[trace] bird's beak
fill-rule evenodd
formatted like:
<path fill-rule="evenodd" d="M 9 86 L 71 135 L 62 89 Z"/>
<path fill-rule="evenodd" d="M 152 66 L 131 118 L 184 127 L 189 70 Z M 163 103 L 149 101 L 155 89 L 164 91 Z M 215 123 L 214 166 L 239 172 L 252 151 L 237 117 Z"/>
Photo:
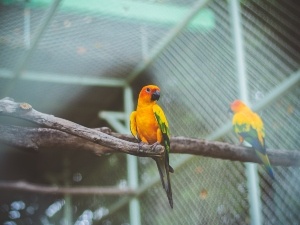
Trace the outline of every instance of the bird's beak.
<path fill-rule="evenodd" d="M 228 108 L 228 113 L 233 113 L 232 109 L 230 108 Z"/>
<path fill-rule="evenodd" d="M 159 100 L 160 96 L 160 91 L 156 90 L 151 96 L 151 100 L 154 101 Z"/>

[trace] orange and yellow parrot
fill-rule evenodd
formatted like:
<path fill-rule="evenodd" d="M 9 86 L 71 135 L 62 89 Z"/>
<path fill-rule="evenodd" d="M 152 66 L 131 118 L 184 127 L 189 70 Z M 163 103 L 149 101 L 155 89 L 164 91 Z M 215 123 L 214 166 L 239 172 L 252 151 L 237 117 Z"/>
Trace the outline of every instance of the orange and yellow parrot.
<path fill-rule="evenodd" d="M 265 142 L 264 137 L 265 139 L 265 134 L 264 125 L 262 120 L 259 115 L 253 112 L 246 104 L 239 100 L 235 100 L 230 106 L 232 112 L 234 113 L 232 121 L 234 131 L 239 137 L 240 143 L 244 143 L 242 142 L 245 141 L 251 145 L 253 149 L 254 148 L 257 155 L 265 167 L 270 176 L 274 179 L 274 174 L 267 155 L 266 153 Z"/>
<path fill-rule="evenodd" d="M 147 85 L 140 90 L 136 111 L 133 111 L 130 116 L 130 129 L 132 134 L 139 142 L 139 144 L 144 144 L 144 143 L 153 145 L 153 149 L 158 144 L 162 144 L 165 148 L 165 152 L 164 157 L 160 158 L 153 158 L 156 162 L 159 172 L 163 188 L 165 189 L 171 208 L 173 208 L 172 190 L 171 187 L 169 172 L 173 173 L 174 172 L 173 168 L 169 164 L 170 137 L 168 122 L 164 113 L 161 107 L 157 104 L 157 100 L 159 100 L 160 94 L 160 90 L 158 86 L 152 85 Z"/>

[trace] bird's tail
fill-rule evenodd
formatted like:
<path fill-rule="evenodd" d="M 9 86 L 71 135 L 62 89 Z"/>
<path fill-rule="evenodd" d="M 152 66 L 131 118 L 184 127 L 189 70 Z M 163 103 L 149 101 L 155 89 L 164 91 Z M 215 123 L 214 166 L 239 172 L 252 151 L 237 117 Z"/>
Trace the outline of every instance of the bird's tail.
<path fill-rule="evenodd" d="M 265 165 L 265 168 L 272 179 L 275 180 L 275 178 L 273 170 L 271 166 L 272 165 Z"/>
<path fill-rule="evenodd" d="M 272 179 L 275 179 L 274 173 L 268 158 L 267 154 L 263 154 L 263 153 L 257 150 L 256 149 L 256 153 L 264 165 L 265 168 L 268 173 Z"/>
<path fill-rule="evenodd" d="M 162 185 L 166 192 L 171 208 L 173 208 L 173 202 L 171 185 L 170 180 L 169 172 L 174 172 L 173 168 L 169 166 L 167 157 L 163 157 L 165 158 L 156 158 L 154 159 L 156 162 L 159 172 Z"/>

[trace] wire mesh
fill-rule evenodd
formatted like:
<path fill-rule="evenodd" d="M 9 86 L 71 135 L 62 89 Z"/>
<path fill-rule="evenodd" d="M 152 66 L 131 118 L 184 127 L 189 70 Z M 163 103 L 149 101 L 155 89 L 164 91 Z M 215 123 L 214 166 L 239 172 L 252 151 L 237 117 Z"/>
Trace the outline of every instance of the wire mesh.
<path fill-rule="evenodd" d="M 145 61 L 151 54 L 153 50 L 182 18 L 178 16 L 177 23 L 149 21 L 143 18 L 131 18 L 131 6 L 141 4 L 151 7 L 177 7 L 187 13 L 196 1 L 171 0 L 165 1 L 111 1 L 115 8 L 121 8 L 119 16 L 110 11 L 97 11 L 102 3 L 97 4 L 93 1 L 85 1 L 85 8 L 75 6 L 68 8 L 69 1 L 65 0 L 55 15 L 28 64 L 25 73 L 37 73 L 46 80 L 53 75 L 86 78 L 116 78 L 125 79 L 135 66 Z M 205 138 L 232 118 L 228 112 L 230 102 L 239 97 L 230 9 L 226 0 L 210 2 L 206 7 L 213 15 L 210 27 L 186 27 L 159 56 L 148 69 L 152 73 L 151 81 L 160 86 L 162 95 L 159 103 L 163 108 L 168 118 L 172 135 L 200 138 Z M 170 210 L 165 193 L 159 181 L 139 197 L 141 208 L 142 224 L 250 224 L 247 178 L 242 163 L 196 156 L 191 158 L 177 168 L 171 178 L 174 200 L 174 209 Z M 281 1 L 275 0 L 260 1 L 252 0 L 241 1 L 241 11 L 246 64 L 250 102 L 254 105 L 262 99 L 273 89 L 299 70 L 300 58 L 300 17 L 300 6 L 296 0 Z M 1 91 L 8 82 L 4 71 L 13 72 L 33 41 L 34 34 L 52 2 L 37 4 L 18 1 L 2 1 L 0 11 L 0 63 Z M 274 167 L 276 181 L 271 180 L 263 168 L 259 166 L 262 211 L 264 224 L 298 224 L 300 220 L 299 177 L 299 168 Z M 114 95 L 115 91 L 95 92 L 99 96 L 88 95 L 84 98 L 87 88 L 54 83 L 38 84 L 22 80 L 15 88 L 14 96 L 22 96 L 29 102 L 34 99 L 37 106 L 47 100 L 53 108 L 58 106 L 50 102 L 59 102 L 65 108 L 75 103 L 78 98 L 86 99 L 89 104 L 79 104 L 77 115 L 90 109 L 89 123 L 92 127 L 97 119 L 97 107 L 102 110 L 113 109 L 122 110 L 119 96 Z M 300 142 L 300 88 L 299 84 L 259 112 L 265 122 L 267 147 L 271 149 L 299 150 Z M 90 196 L 82 198 L 73 197 L 74 223 L 85 221 L 89 224 L 129 224 L 128 205 L 113 213 L 109 210 L 119 203 L 123 198 Z M 88 157 L 84 155 L 76 157 L 72 155 L 72 163 L 75 168 L 73 172 L 80 172 L 84 178 L 80 185 L 127 185 L 124 167 L 124 157 L 111 155 L 99 160 L 81 160 Z M 159 175 L 153 159 L 139 158 L 139 181 L 141 186 L 146 184 Z M 44 224 L 59 221 L 65 215 L 61 213 L 46 221 L 47 216 L 39 208 L 39 221 Z M 232 132 L 228 132 L 221 140 L 230 143 L 237 143 L 238 139 Z M 1 204 L 1 215 L 7 216 L 5 221 L 14 221 L 8 216 L 10 211 L 8 204 Z M 176 165 L 186 158 L 181 155 L 171 155 L 170 164 Z M 48 205 L 58 199 L 46 200 Z M 42 101 L 36 99 L 48 93 Z M 111 213 L 104 220 L 100 219 L 107 213 Z M 110 101 L 111 105 L 98 97 L 105 97 L 106 101 Z M 34 214 L 26 213 L 26 219 Z"/>
<path fill-rule="evenodd" d="M 193 157 L 188 164 L 175 172 L 174 176 L 172 176 L 174 206 L 173 210 L 168 209 L 168 203 L 162 200 L 166 200 L 165 193 L 158 183 L 151 191 L 150 189 L 140 201 L 148 204 L 142 204 L 142 212 L 143 224 L 181 224 L 185 223 L 196 224 L 243 224 L 248 215 L 247 208 L 248 210 L 247 195 L 244 186 L 244 175 L 239 171 L 244 169 L 241 164 L 218 160 L 214 160 L 206 158 Z M 231 174 L 226 173 L 227 169 L 231 170 L 237 169 Z M 233 196 L 240 196 L 238 199 Z M 149 211 L 149 206 L 152 209 Z"/>
<path fill-rule="evenodd" d="M 229 102 L 238 97 L 238 87 L 235 72 L 234 54 L 230 22 L 230 13 L 226 2 L 214 1 L 208 5 L 214 11 L 216 18 L 216 28 L 206 33 L 195 33 L 187 31 L 177 37 L 153 65 L 157 83 L 163 84 L 164 88 L 161 104 L 165 109 L 170 121 L 172 134 L 192 137 L 203 138 L 231 119 L 227 112 Z M 259 101 L 269 92 L 293 73 L 299 69 L 299 50 L 299 43 L 292 34 L 297 30 L 293 21 L 288 25 L 281 23 L 282 11 L 289 12 L 292 19 L 295 15 L 291 12 L 299 11 L 297 4 L 292 9 L 288 7 L 295 3 L 289 2 L 286 6 L 274 1 L 261 3 L 248 1 L 243 4 L 242 13 L 246 54 L 246 63 L 248 78 L 249 97 L 253 105 Z M 263 169 L 259 166 L 260 184 L 264 224 L 296 224 L 299 218 L 296 212 L 299 210 L 299 200 L 292 201 L 282 197 L 288 195 L 286 189 L 293 196 L 297 196 L 299 188 L 292 189 L 287 187 L 295 187 L 299 182 L 297 178 L 291 176 L 300 169 L 275 167 L 275 172 L 279 180 L 273 183 Z M 268 148 L 297 150 L 299 143 L 299 114 L 295 108 L 299 109 L 299 84 L 298 88 L 294 89 L 260 112 L 264 120 L 267 133 L 266 141 Z M 209 209 L 203 205 L 199 206 L 191 201 L 185 204 L 184 200 L 189 198 L 181 195 L 177 201 L 186 211 L 181 214 L 177 211 L 173 216 L 171 224 L 182 224 L 188 221 L 192 224 L 249 224 L 248 203 L 236 204 L 238 209 L 243 212 L 236 213 L 234 204 L 228 200 L 224 203 L 218 195 L 219 204 Z M 225 176 L 211 169 L 218 163 L 221 171 L 227 171 L 227 180 L 221 183 L 229 186 L 228 194 L 238 201 L 234 196 L 238 196 L 247 202 L 247 187 L 245 182 L 234 182 L 237 178 L 236 170 L 239 170 L 238 175 L 245 179 L 244 170 L 240 163 L 237 169 L 230 161 L 228 168 L 224 169 L 216 159 L 210 167 L 210 180 L 213 175 Z M 184 188 L 174 188 L 174 193 L 182 193 L 187 187 L 189 183 L 183 178 L 192 177 L 193 169 L 190 161 L 179 170 L 184 174 L 173 179 L 173 187 L 184 183 Z M 222 139 L 231 143 L 237 142 L 236 138 L 231 134 L 226 136 Z M 222 209 L 225 203 L 226 209 L 225 217 L 215 214 L 216 209 Z M 192 179 L 195 184 L 200 178 L 200 182 L 205 183 L 204 177 L 197 176 Z M 169 224 L 170 221 L 151 221 L 150 223 Z M 191 199 L 197 202 L 201 200 L 201 195 Z M 234 193 L 238 188 L 243 189 L 244 193 Z M 177 161 L 179 157 L 171 157 L 171 162 Z M 200 191 L 195 189 L 188 192 L 195 194 Z M 193 215 L 199 210 L 202 217 Z M 200 159 L 197 166 L 202 166 Z M 201 210 L 203 206 L 206 210 Z M 207 198 L 212 197 L 208 194 Z"/>

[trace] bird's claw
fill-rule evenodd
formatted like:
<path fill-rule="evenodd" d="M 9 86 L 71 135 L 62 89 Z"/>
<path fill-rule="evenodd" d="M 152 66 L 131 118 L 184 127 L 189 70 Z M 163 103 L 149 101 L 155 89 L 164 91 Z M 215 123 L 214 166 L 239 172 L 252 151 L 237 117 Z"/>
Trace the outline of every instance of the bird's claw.
<path fill-rule="evenodd" d="M 141 141 L 138 143 L 138 150 L 139 152 L 143 152 L 142 147 L 144 144 L 148 144 L 146 143 L 145 143 Z M 153 152 L 154 151 L 156 147 L 159 143 L 157 142 L 153 143 L 155 144 L 150 145 L 150 148 Z"/>
<path fill-rule="evenodd" d="M 155 150 L 156 146 L 160 143 L 156 142 L 155 143 L 151 145 L 151 150 Z"/>
<path fill-rule="evenodd" d="M 143 152 L 142 147 L 145 143 L 141 142 L 139 142 L 138 145 L 138 150 L 139 152 Z"/>

